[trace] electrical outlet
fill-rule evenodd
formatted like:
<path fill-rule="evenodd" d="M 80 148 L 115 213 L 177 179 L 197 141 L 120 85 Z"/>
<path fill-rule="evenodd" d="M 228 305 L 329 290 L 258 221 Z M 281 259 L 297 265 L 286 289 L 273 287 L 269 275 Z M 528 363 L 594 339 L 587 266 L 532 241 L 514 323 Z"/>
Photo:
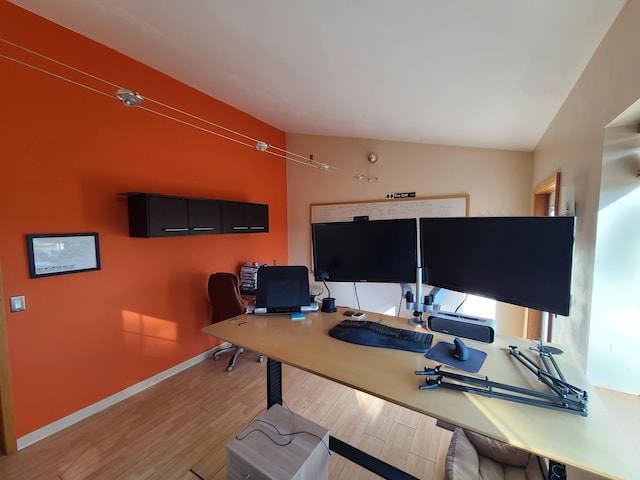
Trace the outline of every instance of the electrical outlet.
<path fill-rule="evenodd" d="M 10 312 L 17 312 L 22 311 L 26 309 L 25 298 L 24 294 L 19 296 L 14 296 L 10 297 Z"/>

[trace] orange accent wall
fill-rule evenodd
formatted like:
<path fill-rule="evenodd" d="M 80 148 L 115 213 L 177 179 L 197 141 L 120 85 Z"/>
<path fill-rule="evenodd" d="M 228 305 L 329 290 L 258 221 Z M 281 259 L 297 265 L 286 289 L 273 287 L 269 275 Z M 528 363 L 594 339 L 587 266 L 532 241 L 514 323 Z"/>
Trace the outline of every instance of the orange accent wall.
<path fill-rule="evenodd" d="M 16 433 L 20 437 L 206 351 L 217 343 L 199 332 L 209 321 L 209 305 L 206 290 L 207 275 L 216 271 L 237 271 L 243 262 L 251 260 L 287 264 L 286 161 L 137 108 L 127 108 L 113 98 L 115 88 L 0 42 L 0 53 L 99 90 L 101 94 L 6 58 L 0 58 L 0 154 L 0 261 L 2 265 L 14 404 Z M 0 0 L 0 37 L 155 100 L 285 149 L 285 133 L 133 60 L 11 4 Z M 270 205 L 270 233 L 249 234 L 141 239 L 128 237 L 127 201 L 117 193 L 139 191 L 265 203 Z M 38 233 L 94 232 L 99 233 L 102 270 L 29 279 L 25 234 Z M 25 294 L 27 311 L 9 313 L 8 297 Z M 144 107 L 157 108 L 152 102 L 145 100 Z"/>

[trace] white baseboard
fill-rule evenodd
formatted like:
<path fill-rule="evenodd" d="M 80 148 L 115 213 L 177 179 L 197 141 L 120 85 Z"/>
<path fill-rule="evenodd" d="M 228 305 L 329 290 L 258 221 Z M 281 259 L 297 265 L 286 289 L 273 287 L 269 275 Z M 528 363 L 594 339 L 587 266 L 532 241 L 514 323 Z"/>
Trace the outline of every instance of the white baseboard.
<path fill-rule="evenodd" d="M 221 348 L 219 346 L 201 354 L 130 387 L 56 421 L 17 439 L 17 448 L 20 450 L 68 427 L 78 422 L 144 390 L 200 362 L 209 356 L 215 350 Z"/>

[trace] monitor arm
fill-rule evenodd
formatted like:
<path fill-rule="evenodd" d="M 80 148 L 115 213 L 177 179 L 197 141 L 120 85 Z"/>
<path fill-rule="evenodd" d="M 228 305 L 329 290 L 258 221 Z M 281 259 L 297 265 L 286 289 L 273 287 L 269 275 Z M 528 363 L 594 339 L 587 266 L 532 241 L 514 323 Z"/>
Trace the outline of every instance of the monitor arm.
<path fill-rule="evenodd" d="M 446 292 L 446 290 L 439 287 L 433 287 L 430 291 L 424 298 L 424 303 L 425 311 L 431 313 L 436 312 L 440 310 L 440 303 Z"/>
<path fill-rule="evenodd" d="M 423 296 L 422 268 L 418 267 L 416 271 L 416 299 L 410 285 L 406 283 L 401 283 L 402 292 L 406 302 L 406 308 L 413 311 L 413 318 L 409 320 L 410 324 L 416 326 L 424 326 L 424 321 L 422 317 L 422 312 L 433 313 L 440 310 L 440 303 L 446 292 L 446 290 L 439 287 L 433 287 L 428 294 Z"/>

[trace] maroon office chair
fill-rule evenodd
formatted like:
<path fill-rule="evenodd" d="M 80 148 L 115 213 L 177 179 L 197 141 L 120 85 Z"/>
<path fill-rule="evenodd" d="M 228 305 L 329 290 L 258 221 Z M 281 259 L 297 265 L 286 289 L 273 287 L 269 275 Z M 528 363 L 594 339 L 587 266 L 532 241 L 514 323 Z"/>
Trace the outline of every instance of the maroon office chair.
<path fill-rule="evenodd" d="M 216 323 L 245 313 L 245 306 L 240 293 L 238 276 L 232 273 L 219 272 L 210 275 L 208 282 L 208 290 L 211 306 L 211 324 Z M 242 347 L 234 345 L 229 346 L 224 346 L 215 350 L 212 356 L 217 361 L 222 353 L 233 352 L 227 367 L 227 371 L 231 372 L 237 359 L 244 351 Z M 262 361 L 262 355 L 259 354 L 258 361 Z"/>

